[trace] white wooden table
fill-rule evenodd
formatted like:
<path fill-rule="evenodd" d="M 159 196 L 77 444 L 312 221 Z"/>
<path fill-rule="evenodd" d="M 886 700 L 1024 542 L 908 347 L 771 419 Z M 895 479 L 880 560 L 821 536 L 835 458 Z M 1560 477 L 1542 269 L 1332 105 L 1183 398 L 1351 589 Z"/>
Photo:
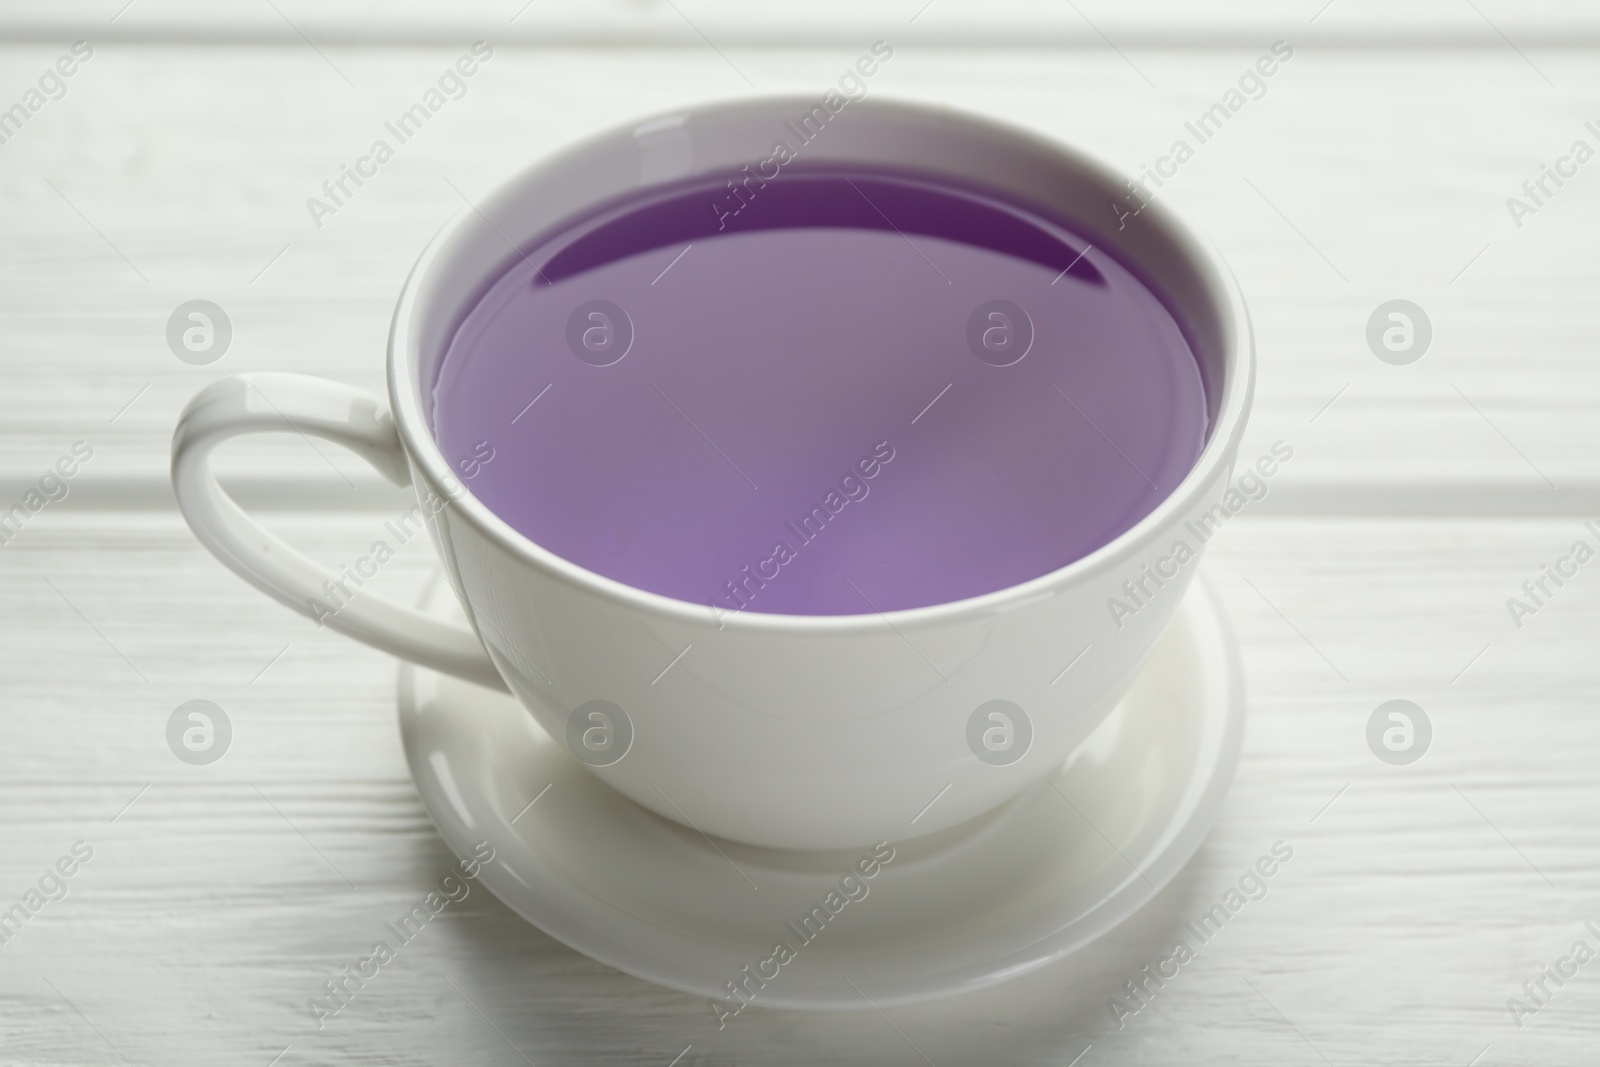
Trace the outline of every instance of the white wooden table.
<path fill-rule="evenodd" d="M 1442 0 L 1397 9 L 1371 1 L 986 5 L 977 0 L 788 4 L 749 12 L 730 2 L 347 4 L 77 0 L 0 11 L 0 108 L 10 107 L 79 38 L 95 53 L 0 149 L 0 509 L 8 508 L 80 439 L 94 456 L 0 551 L 0 911 L 20 901 L 81 840 L 93 854 L 0 945 L 0 1064 L 913 1064 L 1561 1064 L 1600 1060 L 1600 961 L 1591 962 L 1518 1020 L 1507 1006 L 1582 939 L 1600 951 L 1600 755 L 1600 562 L 1587 564 L 1518 629 L 1505 603 L 1600 517 L 1600 160 L 1584 166 L 1517 227 L 1505 202 L 1600 124 L 1600 12 L 1579 3 Z M 1277 39 L 1294 44 L 1294 60 L 1169 182 L 1164 194 L 1223 246 L 1255 313 L 1262 371 L 1246 459 L 1282 438 L 1296 450 L 1268 495 L 1216 538 L 1206 564 L 1242 640 L 1251 703 L 1245 758 L 1218 828 L 1179 880 L 1113 937 L 1043 972 L 978 995 L 912 1008 L 821 1016 L 760 1011 L 719 1034 L 703 1002 L 609 971 L 528 926 L 481 890 L 450 910 L 320 1031 L 305 1004 L 452 863 L 415 796 L 397 743 L 394 663 L 267 602 L 206 555 L 174 512 L 165 474 L 170 431 L 181 404 L 212 377 L 248 369 L 308 370 L 377 389 L 391 303 L 415 253 L 445 217 L 511 169 L 588 130 L 685 101 L 823 85 L 878 37 L 897 48 L 872 91 L 949 101 L 1069 139 L 1131 172 L 1154 160 Z M 331 560 L 351 558 L 400 500 L 350 457 L 284 440 L 240 447 L 227 459 L 231 485 L 275 525 Z M 475 38 L 497 46 L 483 73 L 344 210 L 317 230 L 303 203 Z M 1119 1029 L 1107 1000 L 1280 838 L 1295 858 L 1196 961 Z M 179 363 L 162 336 L 171 309 L 195 297 L 220 303 L 235 328 L 230 351 L 207 368 Z M 1433 722 L 1432 748 L 1409 767 L 1381 763 L 1364 737 L 1373 708 L 1395 697 L 1416 701 Z M 176 760 L 164 737 L 171 711 L 192 698 L 217 702 L 233 723 L 227 756 L 205 767 Z M 1424 307 L 1435 336 L 1419 363 L 1389 366 L 1367 348 L 1368 315 L 1395 297 Z M 419 540 L 379 580 L 412 596 L 434 566 Z"/>

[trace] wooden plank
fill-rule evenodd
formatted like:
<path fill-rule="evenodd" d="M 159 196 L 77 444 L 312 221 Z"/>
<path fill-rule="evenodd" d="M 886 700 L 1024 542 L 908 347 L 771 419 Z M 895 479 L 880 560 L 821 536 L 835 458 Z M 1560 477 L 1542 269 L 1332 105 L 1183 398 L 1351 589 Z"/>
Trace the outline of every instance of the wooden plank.
<path fill-rule="evenodd" d="M 354 44 L 410 45 L 446 43 L 486 36 L 498 42 L 545 45 L 641 45 L 704 49 L 708 40 L 722 46 L 784 47 L 850 44 L 886 35 L 910 44 L 964 47 L 1037 46 L 1087 48 L 1160 46 L 1187 49 L 1255 43 L 1262 35 L 1303 37 L 1328 47 L 1369 46 L 1374 42 L 1404 48 L 1469 47 L 1565 47 L 1600 40 L 1600 14 L 1579 0 L 1485 0 L 1470 6 L 1446 0 L 1421 0 L 1401 6 L 1370 0 L 1214 0 L 1203 7 L 1174 0 L 1083 0 L 1067 6 L 1050 0 L 882 0 L 868 5 L 842 0 L 745 4 L 729 0 L 470 0 L 445 7 L 422 0 L 353 0 L 333 6 L 310 0 L 283 0 L 270 5 L 179 0 L 23 0 L 0 11 L 0 23 L 11 40 L 54 41 L 88 35 L 96 40 L 181 42 L 195 44 L 277 43 L 301 48 L 309 40 L 323 46 Z"/>
<path fill-rule="evenodd" d="M 937 1064 L 1044 1063 L 1129 1063 L 1470 1062 L 1586 1064 L 1600 1036 L 1600 994 L 1592 981 L 1570 981 L 1518 1030 L 1505 1004 L 1599 920 L 1600 850 L 1588 822 L 1600 798 L 1600 724 L 1589 705 L 1600 673 L 1590 649 L 1600 617 L 1600 586 L 1586 568 L 1518 631 L 1503 602 L 1584 530 L 1575 520 L 1243 519 L 1222 531 L 1204 565 L 1228 607 L 1243 650 L 1251 708 L 1244 761 L 1217 830 L 1177 883 L 1113 937 L 1063 964 L 994 990 L 920 1007 L 817 1017 L 756 1011 L 719 1034 L 702 1002 L 618 975 L 559 946 L 480 891 L 444 916 L 321 1032 L 304 1002 L 434 884 L 451 862 L 408 783 L 393 723 L 393 662 L 291 616 L 212 562 L 172 514 L 59 513 L 0 550 L 8 657 L 0 681 L 1 900 L 8 905 L 80 838 L 96 856 L 0 953 L 0 1045 L 14 1062 L 149 1062 L 264 1065 L 288 1046 L 279 1063 L 522 1062 L 507 1040 L 536 1064 L 667 1064 L 692 1043 L 681 1063 L 923 1063 L 906 1038 Z M 1296 850 L 1269 890 L 1119 1029 L 1107 1001 L 1278 839 Z M 229 754 L 208 768 L 183 765 L 166 749 L 162 729 L 173 706 L 198 696 L 226 707 L 236 730 Z M 1391 768 L 1367 750 L 1363 727 L 1376 704 L 1395 697 L 1417 701 L 1433 720 L 1434 743 L 1420 763 Z M 375 516 L 272 515 L 275 528 L 333 562 L 365 546 L 380 523 Z M 413 543 L 378 578 L 393 590 L 414 589 L 431 568 L 425 547 Z"/>

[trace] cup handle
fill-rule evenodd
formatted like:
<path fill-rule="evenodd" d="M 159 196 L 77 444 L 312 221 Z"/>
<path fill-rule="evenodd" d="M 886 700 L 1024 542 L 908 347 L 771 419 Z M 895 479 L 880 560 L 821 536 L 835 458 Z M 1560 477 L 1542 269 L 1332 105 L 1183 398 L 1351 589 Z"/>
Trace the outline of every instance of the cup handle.
<path fill-rule="evenodd" d="M 410 471 L 387 403 L 370 392 L 324 379 L 299 374 L 258 372 L 231 376 L 209 384 L 189 402 L 179 419 L 173 438 L 172 479 L 178 506 L 199 540 L 221 561 L 260 590 L 310 618 L 395 656 L 489 687 L 507 689 L 476 634 L 466 627 L 444 622 L 371 593 L 359 592 L 340 606 L 331 602 L 325 583 L 346 579 L 290 547 L 247 515 L 221 487 L 211 470 L 210 455 L 219 444 L 238 435 L 269 432 L 297 433 L 339 443 L 360 455 L 398 487 L 410 484 Z"/>

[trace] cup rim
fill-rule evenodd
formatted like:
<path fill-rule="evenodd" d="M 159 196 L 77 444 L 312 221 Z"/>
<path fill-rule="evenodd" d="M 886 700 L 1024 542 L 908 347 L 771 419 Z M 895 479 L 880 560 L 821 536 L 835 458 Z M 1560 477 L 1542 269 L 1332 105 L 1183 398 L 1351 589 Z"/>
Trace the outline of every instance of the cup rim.
<path fill-rule="evenodd" d="M 1125 563 L 1196 504 L 1220 468 L 1232 465 L 1253 399 L 1255 364 L 1253 329 L 1237 280 L 1214 243 L 1157 199 L 1140 209 L 1141 221 L 1165 229 L 1221 299 L 1216 309 L 1233 342 L 1222 354 L 1222 391 L 1211 432 L 1198 458 L 1176 488 L 1134 525 L 1082 557 L 1026 581 L 966 598 L 913 608 L 845 615 L 782 614 L 749 610 L 727 611 L 641 589 L 569 561 L 522 534 L 481 502 L 455 476 L 429 430 L 416 383 L 417 310 L 438 259 L 450 238 L 483 218 L 477 206 L 467 203 L 441 227 L 413 264 L 394 310 L 387 353 L 387 384 L 396 430 L 409 457 L 434 485 L 452 487 L 447 503 L 482 535 L 518 560 L 556 579 L 624 609 L 685 623 L 750 633 L 839 634 L 875 629 L 884 624 L 913 628 L 1012 610 Z M 1013 140 L 1117 188 L 1125 183 L 1117 171 L 1077 146 L 982 113 L 883 93 L 852 106 L 972 127 Z M 677 107 L 623 122 L 545 154 L 496 185 L 484 199 L 492 198 L 555 160 L 589 152 L 643 126 L 682 115 L 704 115 L 758 108 L 789 109 L 815 102 L 800 94 L 762 94 Z"/>

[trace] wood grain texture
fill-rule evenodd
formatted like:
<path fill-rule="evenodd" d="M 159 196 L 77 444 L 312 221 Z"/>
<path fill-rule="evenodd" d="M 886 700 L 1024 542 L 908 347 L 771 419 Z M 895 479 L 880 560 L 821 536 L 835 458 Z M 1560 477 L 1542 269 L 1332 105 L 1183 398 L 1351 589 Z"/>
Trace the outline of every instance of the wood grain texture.
<path fill-rule="evenodd" d="M 0 802 L 5 813 L 0 896 L 17 897 L 78 838 L 92 843 L 96 857 L 0 953 L 0 1044 L 8 1063 L 119 1062 L 96 1029 L 132 1062 L 263 1065 L 288 1045 L 281 1063 L 521 1063 L 495 1028 L 537 1064 L 665 1064 L 691 1043 L 685 1064 L 923 1063 L 897 1029 L 936 1064 L 1065 1064 L 1092 1043 L 1084 1063 L 1318 1063 L 1464 1064 L 1489 1044 L 1480 1064 L 1587 1064 L 1600 1035 L 1600 995 L 1587 971 L 1518 1031 L 1504 1003 L 1600 918 L 1600 847 L 1588 822 L 1600 799 L 1600 724 L 1590 712 L 1600 673 L 1589 650 L 1600 615 L 1600 575 L 1583 573 L 1519 632 L 1503 603 L 1527 574 L 1582 532 L 1575 520 L 1241 519 L 1214 541 L 1205 568 L 1226 602 L 1244 652 L 1251 711 L 1244 760 L 1218 829 L 1177 883 L 1108 940 L 1044 972 L 975 996 L 914 1008 L 820 1016 L 759 1011 L 719 1034 L 704 1003 L 608 971 L 534 931 L 481 891 L 448 912 L 321 1032 L 304 1002 L 435 884 L 451 863 L 409 785 L 394 724 L 393 663 L 271 605 L 209 558 L 174 515 L 62 512 L 0 550 L 9 654 L 0 692 Z M 1280 838 L 1296 853 L 1248 908 L 1142 1011 L 1117 1028 L 1106 1001 Z M 236 729 L 230 752 L 210 768 L 181 765 L 164 746 L 163 725 L 176 704 L 199 696 L 224 706 Z M 1435 724 L 1433 748 L 1413 767 L 1386 767 L 1365 748 L 1364 725 L 1374 706 L 1395 696 L 1417 701 Z M 371 539 L 375 516 L 273 515 L 274 528 L 336 562 Z M 426 547 L 413 542 L 379 578 L 393 591 L 413 590 L 432 567 Z"/>
<path fill-rule="evenodd" d="M 1600 999 L 1593 962 L 1518 1029 L 1505 1005 L 1600 920 L 1600 724 L 1595 717 L 1600 571 L 1589 565 L 1519 630 L 1505 604 L 1600 513 L 1600 315 L 1594 304 L 1600 171 L 1587 166 L 1518 229 L 1504 202 L 1600 119 L 1600 15 L 1577 1 L 1219 3 L 934 4 L 802 6 L 648 2 L 518 3 L 210 5 L 173 0 L 25 2 L 0 10 L 0 109 L 14 101 L 75 37 L 98 41 L 96 56 L 0 152 L 0 510 L 80 438 L 96 448 L 65 502 L 47 507 L 0 551 L 0 909 L 10 907 L 79 839 L 95 857 L 0 950 L 0 1064 L 629 1064 L 1070 1064 L 1512 1064 L 1587 1065 L 1600 1045 Z M 588 132 L 661 109 L 757 90 L 819 92 L 876 36 L 898 45 L 874 92 L 950 102 L 1070 140 L 1130 172 L 1155 161 L 1275 37 L 1295 42 L 1297 57 L 1163 191 L 1225 250 L 1250 300 L 1260 349 L 1260 389 L 1244 461 L 1281 438 L 1296 449 L 1266 497 L 1221 533 L 1206 560 L 1243 648 L 1251 706 L 1245 756 L 1218 829 L 1176 883 L 1121 930 L 1053 968 L 982 994 L 879 1014 L 747 1013 L 720 1034 L 702 1002 L 610 972 L 528 926 L 481 890 L 444 913 L 351 1007 L 319 1031 L 304 1004 L 434 885 L 452 861 L 415 797 L 394 726 L 394 664 L 267 601 L 208 557 L 171 508 L 165 465 L 176 412 L 209 379 L 246 369 L 300 370 L 378 388 L 389 313 L 410 262 L 441 222 L 514 168 Z M 353 558 L 406 503 L 349 456 L 293 439 L 237 445 L 223 466 L 247 502 L 322 510 L 270 513 L 272 527 L 332 563 Z M 319 231 L 303 203 L 477 35 L 502 44 L 470 89 Z M 1269 889 L 1120 1029 L 1106 1004 L 1278 839 L 1296 850 Z M 222 303 L 236 328 L 233 349 L 209 368 L 183 366 L 166 350 L 162 326 L 175 304 L 199 296 Z M 1421 303 L 1437 330 L 1429 355 L 1409 368 L 1380 364 L 1362 336 L 1371 310 L 1396 296 Z M 1379 763 L 1363 738 L 1372 709 L 1393 697 L 1417 701 L 1435 725 L 1432 750 L 1410 768 Z M 227 757 L 207 768 L 179 763 L 163 740 L 168 715 L 190 698 L 217 701 L 236 729 Z M 435 566 L 426 545 L 413 541 L 378 577 L 384 590 L 411 597 Z"/>

